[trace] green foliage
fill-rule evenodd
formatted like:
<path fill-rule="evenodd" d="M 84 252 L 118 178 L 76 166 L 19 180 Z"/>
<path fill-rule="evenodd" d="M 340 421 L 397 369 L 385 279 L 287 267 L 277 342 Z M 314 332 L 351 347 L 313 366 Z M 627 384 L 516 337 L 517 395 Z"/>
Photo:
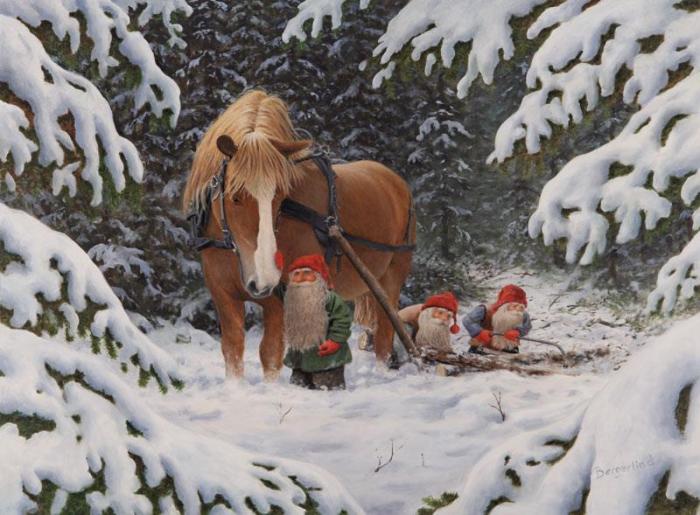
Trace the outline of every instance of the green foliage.
<path fill-rule="evenodd" d="M 562 459 L 575 443 L 577 437 L 575 437 L 569 441 L 557 440 L 558 439 L 546 441 L 544 445 L 560 447 L 562 450 L 561 454 L 545 462 L 550 465 L 555 464 Z"/>
<path fill-rule="evenodd" d="M 85 376 L 82 371 L 78 370 L 71 374 L 64 374 L 48 365 L 46 365 L 46 371 L 56 382 L 62 390 L 68 382 L 75 382 L 81 385 L 85 389 L 90 391 L 104 398 L 113 404 L 115 404 L 113 396 L 103 391 L 96 389 L 85 380 Z"/>
<path fill-rule="evenodd" d="M 184 513 L 184 506 L 178 496 L 173 478 L 169 475 L 165 476 L 157 486 L 149 486 L 146 480 L 145 473 L 145 466 L 142 459 L 131 452 L 129 455 L 136 465 L 136 474 L 139 480 L 141 486 L 137 493 L 143 495 L 148 498 L 154 510 L 154 515 L 158 515 L 161 513 L 160 508 L 160 499 L 164 497 L 171 497 L 176 507 L 180 513 Z"/>
<path fill-rule="evenodd" d="M 417 512 L 417 515 L 433 515 L 435 511 L 448 505 L 455 501 L 458 497 L 458 494 L 454 492 L 444 492 L 438 497 L 429 496 L 422 499 L 424 506 L 420 507 Z"/>
<path fill-rule="evenodd" d="M 668 514 L 691 515 L 696 515 L 700 506 L 700 499 L 696 498 L 684 491 L 679 492 L 673 500 L 666 496 L 671 471 L 667 471 L 664 475 L 659 483 L 658 487 L 649 500 L 644 513 L 651 515 L 664 515 Z"/>
<path fill-rule="evenodd" d="M 55 422 L 50 420 L 44 419 L 36 415 L 29 415 L 18 411 L 7 414 L 5 413 L 0 413 L 0 427 L 6 424 L 15 424 L 18 429 L 19 435 L 27 439 L 37 433 L 45 431 L 53 431 L 56 426 Z"/>

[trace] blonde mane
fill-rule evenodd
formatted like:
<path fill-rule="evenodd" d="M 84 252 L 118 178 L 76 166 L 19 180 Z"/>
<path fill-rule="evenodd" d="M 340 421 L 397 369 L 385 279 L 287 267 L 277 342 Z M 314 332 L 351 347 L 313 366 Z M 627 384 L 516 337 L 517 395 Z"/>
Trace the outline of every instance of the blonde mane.
<path fill-rule="evenodd" d="M 183 198 L 183 209 L 199 208 L 205 200 L 206 190 L 213 177 L 219 173 L 224 156 L 217 147 L 217 137 L 224 135 L 230 135 L 238 149 L 231 160 L 226 177 L 226 192 L 230 195 L 244 189 L 253 195 L 262 191 L 281 191 L 286 195 L 301 175 L 300 167 L 295 167 L 292 161 L 297 155 L 287 157 L 275 148 L 270 140 L 293 141 L 298 139 L 290 120 L 286 103 L 279 98 L 255 89 L 244 94 L 223 112 L 208 129 L 197 147 Z M 299 152 L 302 156 L 306 151 Z"/>

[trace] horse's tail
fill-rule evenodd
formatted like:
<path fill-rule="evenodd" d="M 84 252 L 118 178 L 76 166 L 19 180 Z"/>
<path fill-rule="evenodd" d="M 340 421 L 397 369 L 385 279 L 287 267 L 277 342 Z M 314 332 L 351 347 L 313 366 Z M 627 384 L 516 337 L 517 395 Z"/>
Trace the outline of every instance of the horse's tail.
<path fill-rule="evenodd" d="M 368 291 L 355 300 L 354 321 L 358 324 L 367 328 L 372 332 L 376 331 L 377 323 L 376 310 L 374 304 L 376 302 L 371 291 Z"/>

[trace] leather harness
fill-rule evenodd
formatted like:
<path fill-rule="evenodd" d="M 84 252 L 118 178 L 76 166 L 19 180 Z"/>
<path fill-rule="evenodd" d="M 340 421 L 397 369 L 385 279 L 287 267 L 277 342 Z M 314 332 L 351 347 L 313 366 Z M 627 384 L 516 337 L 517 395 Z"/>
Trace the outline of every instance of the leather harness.
<path fill-rule="evenodd" d="M 190 223 L 190 245 L 198 251 L 213 248 L 231 250 L 238 255 L 238 247 L 229 226 L 224 205 L 226 172 L 228 160 L 224 158 L 220 173 L 213 178 L 207 189 L 204 206 L 188 215 L 187 219 Z M 330 263 L 334 257 L 340 257 L 343 253 L 336 241 L 329 236 L 329 227 L 339 224 L 337 204 L 336 174 L 332 169 L 330 161 L 325 153 L 315 153 L 295 161 L 295 164 L 312 159 L 326 179 L 328 190 L 328 214 L 324 215 L 294 200 L 286 198 L 281 202 L 280 215 L 297 219 L 311 226 L 320 245 L 325 249 L 324 256 L 326 263 Z M 344 237 L 351 242 L 377 251 L 388 252 L 406 252 L 415 250 L 415 244 L 393 245 L 377 242 L 349 234 L 341 229 Z M 208 223 L 212 202 L 218 194 L 223 240 L 215 240 L 201 236 Z M 415 214 L 412 205 L 409 211 L 409 219 L 404 236 L 404 241 L 409 241 L 411 220 Z"/>

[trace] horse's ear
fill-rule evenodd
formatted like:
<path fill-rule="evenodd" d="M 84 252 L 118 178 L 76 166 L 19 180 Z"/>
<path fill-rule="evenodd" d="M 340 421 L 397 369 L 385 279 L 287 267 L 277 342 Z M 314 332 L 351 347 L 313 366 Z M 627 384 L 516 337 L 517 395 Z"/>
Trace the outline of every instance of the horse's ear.
<path fill-rule="evenodd" d="M 230 136 L 226 135 L 222 135 L 217 138 L 216 144 L 220 152 L 227 156 L 228 158 L 232 158 L 237 151 L 237 147 L 233 140 Z"/>
<path fill-rule="evenodd" d="M 296 140 L 286 141 L 280 140 L 273 138 L 269 138 L 272 145 L 282 154 L 287 157 L 295 154 L 304 150 L 308 148 L 313 144 L 313 140 Z"/>

